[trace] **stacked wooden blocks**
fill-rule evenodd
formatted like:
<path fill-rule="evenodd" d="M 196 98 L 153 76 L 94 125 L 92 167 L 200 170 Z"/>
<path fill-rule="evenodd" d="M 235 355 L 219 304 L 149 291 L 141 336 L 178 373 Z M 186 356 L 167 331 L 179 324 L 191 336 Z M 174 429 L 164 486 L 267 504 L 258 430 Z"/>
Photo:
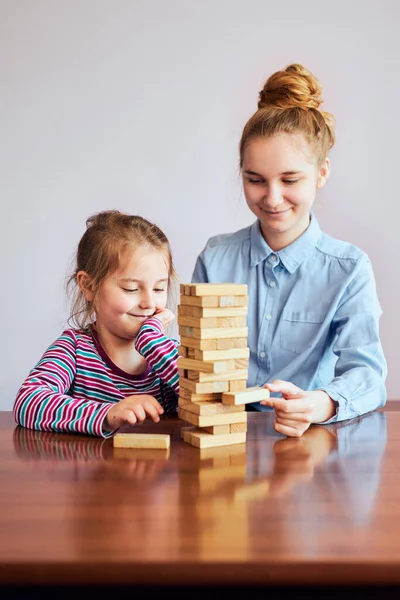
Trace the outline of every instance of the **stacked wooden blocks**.
<path fill-rule="evenodd" d="M 247 320 L 247 308 L 248 304 L 247 285 L 243 284 L 180 284 L 180 303 L 178 307 L 178 319 L 180 343 L 178 364 L 179 368 L 180 390 L 178 416 L 192 426 L 183 430 L 184 441 L 190 444 L 201 448 L 243 443 L 246 441 L 247 423 L 246 402 L 254 402 L 268 397 L 269 393 L 264 388 L 246 388 L 249 356 Z"/>

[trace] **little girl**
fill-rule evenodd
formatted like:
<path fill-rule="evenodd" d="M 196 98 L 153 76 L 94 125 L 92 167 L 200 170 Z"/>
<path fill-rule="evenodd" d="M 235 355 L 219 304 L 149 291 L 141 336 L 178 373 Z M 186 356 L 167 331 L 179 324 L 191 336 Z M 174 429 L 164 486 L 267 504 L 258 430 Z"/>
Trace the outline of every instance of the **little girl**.
<path fill-rule="evenodd" d="M 158 422 L 162 413 L 176 412 L 179 383 L 177 363 L 179 341 L 165 337 L 164 331 L 176 317 L 166 306 L 171 283 L 176 279 L 169 242 L 164 234 L 157 226 L 142 218 L 111 210 L 94 215 L 86 221 L 87 228 L 78 245 L 75 271 L 69 280 L 67 287 L 73 286 L 75 296 L 70 321 L 76 327 L 65 329 L 59 338 L 50 346 L 19 389 L 13 409 L 16 422 L 26 428 L 47 431 L 82 433 L 105 437 L 112 436 L 123 423 L 132 425 L 149 417 Z"/>

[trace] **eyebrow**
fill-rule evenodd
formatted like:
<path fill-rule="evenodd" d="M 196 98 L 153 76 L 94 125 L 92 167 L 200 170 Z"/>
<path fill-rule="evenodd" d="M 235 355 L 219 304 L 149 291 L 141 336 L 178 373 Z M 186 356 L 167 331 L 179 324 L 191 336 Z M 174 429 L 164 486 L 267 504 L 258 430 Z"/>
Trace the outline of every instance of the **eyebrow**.
<path fill-rule="evenodd" d="M 302 171 L 301 171 L 289 170 L 291 171 L 286 171 L 280 174 L 283 175 L 294 175 L 302 173 Z M 251 170 L 244 170 L 245 174 L 258 176 L 260 177 L 264 177 L 261 175 Z"/>
<path fill-rule="evenodd" d="M 124 282 L 129 282 L 140 283 L 144 283 L 140 280 L 131 278 L 124 278 L 119 281 Z M 160 283 L 166 283 L 168 282 L 168 278 L 164 278 L 157 281 L 155 283 L 159 284 Z"/>

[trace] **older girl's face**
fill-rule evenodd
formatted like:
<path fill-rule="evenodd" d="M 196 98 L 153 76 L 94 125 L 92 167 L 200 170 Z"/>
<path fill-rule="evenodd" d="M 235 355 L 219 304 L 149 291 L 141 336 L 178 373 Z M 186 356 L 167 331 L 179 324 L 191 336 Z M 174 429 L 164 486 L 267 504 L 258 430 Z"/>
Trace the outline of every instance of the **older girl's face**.
<path fill-rule="evenodd" d="M 314 202 L 317 189 L 323 187 L 329 175 L 329 160 L 327 159 L 319 166 L 307 141 L 303 135 L 281 133 L 268 138 L 256 138 L 250 141 L 244 151 L 242 170 L 243 185 L 245 198 L 250 209 L 260 221 L 261 231 L 267 243 L 274 251 L 278 251 L 294 241 L 308 228 L 311 208 Z"/>

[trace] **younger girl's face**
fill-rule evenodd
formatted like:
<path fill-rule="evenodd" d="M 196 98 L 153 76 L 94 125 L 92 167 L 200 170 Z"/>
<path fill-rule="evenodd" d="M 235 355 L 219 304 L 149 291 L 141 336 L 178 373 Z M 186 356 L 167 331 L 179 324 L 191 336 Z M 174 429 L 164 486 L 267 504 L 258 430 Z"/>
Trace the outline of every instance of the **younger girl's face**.
<path fill-rule="evenodd" d="M 99 330 L 122 339 L 131 340 L 135 338 L 143 322 L 158 310 L 166 307 L 169 278 L 169 266 L 165 255 L 158 250 L 147 246 L 131 251 L 127 251 L 122 255 L 119 268 L 102 282 L 95 300 L 96 326 Z"/>
<path fill-rule="evenodd" d="M 310 217 L 310 211 L 315 199 L 317 189 L 324 185 L 329 175 L 329 163 L 328 159 L 319 167 L 308 143 L 303 135 L 281 133 L 268 138 L 257 138 L 249 142 L 244 153 L 242 171 L 244 194 L 249 207 L 259 220 L 264 238 L 273 250 L 277 251 L 292 243 L 296 239 L 307 229 Z"/>

